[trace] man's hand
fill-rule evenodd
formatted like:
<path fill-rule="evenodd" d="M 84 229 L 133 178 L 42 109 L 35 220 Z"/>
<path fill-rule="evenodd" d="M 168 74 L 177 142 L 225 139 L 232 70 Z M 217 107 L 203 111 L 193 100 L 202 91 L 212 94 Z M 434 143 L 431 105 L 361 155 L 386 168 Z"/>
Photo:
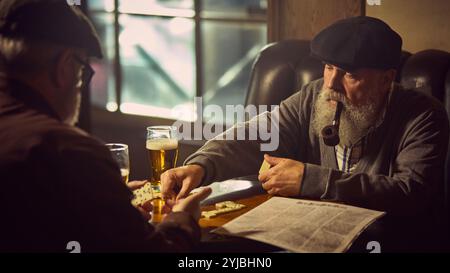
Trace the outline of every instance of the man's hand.
<path fill-rule="evenodd" d="M 201 215 L 200 206 L 200 201 L 201 201 L 211 194 L 212 191 L 211 188 L 207 187 L 198 192 L 191 195 L 186 198 L 182 199 L 178 199 L 177 203 L 174 205 L 172 210 L 173 212 L 182 211 L 189 213 L 197 222 L 199 220 Z"/>
<path fill-rule="evenodd" d="M 163 199 L 167 200 L 176 197 L 176 201 L 177 200 L 187 197 L 191 190 L 199 186 L 202 180 L 205 172 L 202 166 L 196 165 L 189 165 L 180 167 L 168 170 L 161 175 L 161 191 Z"/>
<path fill-rule="evenodd" d="M 293 196 L 298 196 L 300 192 L 300 186 L 303 178 L 304 170 L 304 164 L 301 162 L 289 159 L 269 156 L 270 155 L 265 154 L 264 159 L 271 165 L 270 169 L 261 173 L 258 177 L 259 181 L 262 183 L 262 187 L 270 194 L 275 194 L 288 197 Z"/>
<path fill-rule="evenodd" d="M 151 213 L 153 209 L 152 203 L 153 202 L 149 201 L 139 206 L 135 206 L 135 207 L 141 214 L 143 218 L 147 221 L 149 221 L 151 218 Z M 145 181 L 131 181 L 127 183 L 128 188 L 132 191 L 133 191 L 140 188 L 149 182 L 147 181 L 143 180 Z"/>

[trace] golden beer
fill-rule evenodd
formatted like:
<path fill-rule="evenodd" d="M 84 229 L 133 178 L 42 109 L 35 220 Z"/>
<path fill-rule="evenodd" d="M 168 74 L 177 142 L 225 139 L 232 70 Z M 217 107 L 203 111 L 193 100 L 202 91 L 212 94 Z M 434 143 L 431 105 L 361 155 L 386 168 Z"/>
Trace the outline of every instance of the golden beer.
<path fill-rule="evenodd" d="M 159 139 L 147 139 L 146 146 L 148 154 L 151 173 L 150 177 L 150 181 L 152 185 L 153 190 L 155 194 L 159 198 L 152 201 L 153 209 L 152 218 L 152 222 L 157 223 L 162 222 L 164 201 L 163 199 L 162 201 L 160 187 L 161 189 L 161 174 L 167 170 L 175 167 L 178 155 L 178 139 L 161 138 Z"/>
<path fill-rule="evenodd" d="M 120 169 L 121 173 L 122 181 L 123 182 L 126 184 L 128 183 L 129 179 L 129 169 L 122 168 Z"/>
<path fill-rule="evenodd" d="M 115 143 L 107 143 L 106 146 L 110 151 L 113 158 L 116 162 L 119 168 L 120 168 L 121 178 L 122 182 L 126 184 L 128 183 L 130 171 L 130 166 L 129 157 L 128 146 L 127 144 Z"/>
<path fill-rule="evenodd" d="M 155 185 L 160 185 L 161 181 L 160 178 L 161 174 L 167 170 L 175 167 L 178 155 L 178 141 L 175 139 L 152 139 L 147 141 L 146 146 L 148 154 L 150 166 L 151 171 L 150 182 Z"/>

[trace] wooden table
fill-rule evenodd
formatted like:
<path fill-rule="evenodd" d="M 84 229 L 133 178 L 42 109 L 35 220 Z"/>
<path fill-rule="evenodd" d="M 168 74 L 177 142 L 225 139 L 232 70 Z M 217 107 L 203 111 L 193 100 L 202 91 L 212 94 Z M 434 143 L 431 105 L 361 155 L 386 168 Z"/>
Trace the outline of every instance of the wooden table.
<path fill-rule="evenodd" d="M 202 217 L 199 222 L 202 229 L 202 237 L 200 245 L 196 252 L 208 253 L 213 252 L 269 252 L 280 251 L 281 249 L 264 243 L 243 238 L 221 235 L 216 234 L 209 232 L 214 229 L 221 226 L 243 214 L 256 207 L 269 199 L 271 196 L 267 194 L 261 194 L 263 195 L 258 195 L 247 198 L 236 200 L 229 200 L 246 205 L 246 208 L 240 210 L 219 215 L 216 217 L 208 219 Z M 201 207 L 203 211 L 216 209 L 214 205 Z"/>
<path fill-rule="evenodd" d="M 208 219 L 204 218 L 200 219 L 199 223 L 202 228 L 214 228 L 219 227 L 247 212 L 268 200 L 271 196 L 267 194 L 262 194 L 264 195 L 259 195 L 248 198 L 237 200 L 230 200 L 238 203 L 246 205 L 246 207 L 240 210 L 219 215 L 213 218 Z M 216 209 L 214 205 L 209 205 L 211 206 L 206 206 L 202 207 L 202 211 L 207 211 Z"/>

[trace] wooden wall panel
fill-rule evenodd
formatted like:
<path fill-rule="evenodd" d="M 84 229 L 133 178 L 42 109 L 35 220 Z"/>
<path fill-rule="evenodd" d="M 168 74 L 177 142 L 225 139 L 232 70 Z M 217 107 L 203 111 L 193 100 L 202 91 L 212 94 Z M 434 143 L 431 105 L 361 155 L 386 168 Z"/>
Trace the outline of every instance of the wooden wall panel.
<path fill-rule="evenodd" d="M 339 19 L 360 15 L 364 15 L 365 4 L 365 0 L 269 0 L 268 5 L 268 42 L 290 39 L 305 39 L 309 40 L 316 34 L 325 27 Z"/>
<path fill-rule="evenodd" d="M 403 39 L 403 49 L 413 53 L 422 50 L 431 48 L 438 49 L 450 52 L 450 0 L 435 0 L 431 1 L 417 0 L 390 0 L 388 1 L 381 1 L 381 5 L 366 6 L 366 14 L 369 16 L 380 18 L 390 25 L 394 30 L 398 32 Z"/>

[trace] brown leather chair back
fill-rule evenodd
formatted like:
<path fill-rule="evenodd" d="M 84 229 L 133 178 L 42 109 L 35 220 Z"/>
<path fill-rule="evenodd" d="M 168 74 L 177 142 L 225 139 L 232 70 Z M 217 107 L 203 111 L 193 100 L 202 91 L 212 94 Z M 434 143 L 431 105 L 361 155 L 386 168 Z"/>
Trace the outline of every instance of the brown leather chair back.
<path fill-rule="evenodd" d="M 414 54 L 405 62 L 401 75 L 401 83 L 404 87 L 416 89 L 433 96 L 443 103 L 450 120 L 450 53 L 439 50 L 430 49 L 418 52 Z M 450 146 L 447 153 L 444 187 L 446 210 L 450 220 L 450 191 Z"/>
<path fill-rule="evenodd" d="M 263 48 L 259 54 L 253 65 L 250 82 L 248 89 L 246 100 L 246 105 L 277 105 L 282 101 L 300 89 L 301 86 L 315 79 L 322 77 L 322 65 L 319 61 L 312 59 L 309 55 L 309 41 L 295 40 L 287 40 L 285 41 L 270 44 Z"/>

